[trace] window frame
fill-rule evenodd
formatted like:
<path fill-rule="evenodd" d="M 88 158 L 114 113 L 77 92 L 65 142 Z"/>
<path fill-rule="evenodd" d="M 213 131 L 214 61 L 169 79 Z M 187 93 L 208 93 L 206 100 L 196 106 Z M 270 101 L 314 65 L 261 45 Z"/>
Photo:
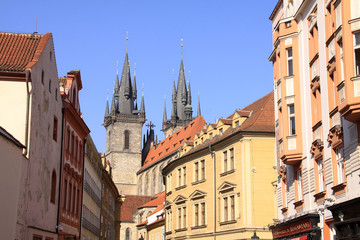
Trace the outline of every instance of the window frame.
<path fill-rule="evenodd" d="M 289 136 L 296 136 L 296 123 L 295 108 L 294 104 L 290 104 L 289 106 L 288 104 L 288 115 L 289 131 Z M 291 113 L 291 106 L 293 109 L 293 113 Z M 293 118 L 293 122 L 292 120 Z M 293 132 L 292 130 L 293 128 Z"/>
<path fill-rule="evenodd" d="M 293 60 L 293 54 L 292 47 L 290 47 L 286 49 L 287 65 L 287 76 L 294 76 Z M 288 55 L 290 55 L 289 53 L 291 50 L 291 56 Z M 291 65 L 291 69 L 290 67 Z"/>

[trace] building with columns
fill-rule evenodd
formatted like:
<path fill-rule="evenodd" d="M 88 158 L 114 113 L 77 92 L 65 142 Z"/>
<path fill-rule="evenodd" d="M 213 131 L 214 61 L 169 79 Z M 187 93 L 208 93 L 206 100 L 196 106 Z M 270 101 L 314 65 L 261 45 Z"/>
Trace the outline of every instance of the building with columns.
<path fill-rule="evenodd" d="M 271 14 L 273 41 L 273 51 L 269 58 L 273 65 L 273 80 L 275 92 L 275 106 L 277 149 L 277 204 L 279 218 L 274 221 L 272 228 L 274 239 L 350 239 L 359 235 L 359 221 L 360 211 L 358 207 L 360 202 L 359 178 L 360 172 L 359 146 L 360 92 L 360 2 L 356 0 L 289 0 L 279 0 Z"/>

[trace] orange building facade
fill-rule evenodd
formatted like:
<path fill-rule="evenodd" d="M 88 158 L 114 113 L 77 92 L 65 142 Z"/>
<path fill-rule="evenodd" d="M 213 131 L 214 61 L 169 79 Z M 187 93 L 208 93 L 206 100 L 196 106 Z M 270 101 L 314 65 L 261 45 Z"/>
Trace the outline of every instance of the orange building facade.
<path fill-rule="evenodd" d="M 358 186 L 360 170 L 359 148 L 360 118 L 360 2 L 356 0 L 302 0 L 279 0 L 271 15 L 273 39 L 273 50 L 269 58 L 273 65 L 273 80 L 275 92 L 275 106 L 278 168 L 277 197 L 279 219 L 275 219 L 272 229 L 274 239 L 291 239 L 297 237 L 301 239 L 336 239 L 348 239 L 354 236 L 359 236 L 359 221 L 355 218 L 360 215 L 360 210 L 355 210 L 355 205 L 360 203 Z"/>

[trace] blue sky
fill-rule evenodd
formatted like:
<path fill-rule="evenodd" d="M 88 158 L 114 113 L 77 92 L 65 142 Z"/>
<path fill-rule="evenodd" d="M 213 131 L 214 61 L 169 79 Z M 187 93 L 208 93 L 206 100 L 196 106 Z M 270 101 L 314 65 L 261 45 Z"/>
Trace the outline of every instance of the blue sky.
<path fill-rule="evenodd" d="M 64 76 L 66 72 L 76 68 L 81 70 L 83 86 L 80 96 L 81 108 L 84 120 L 90 128 L 92 137 L 99 152 L 105 151 L 105 130 L 102 126 L 106 103 L 107 91 L 111 93 L 116 75 L 116 63 L 118 59 L 121 72 L 126 50 L 126 32 L 129 32 L 128 49 L 132 76 L 135 62 L 139 99 L 144 85 L 146 118 L 156 124 L 155 130 L 160 140 L 165 138 L 160 130 L 163 116 L 164 98 L 166 94 L 168 119 L 171 112 L 172 74 L 174 68 L 177 81 L 181 56 L 180 39 L 184 39 L 184 62 L 187 81 L 191 70 L 192 105 L 195 116 L 197 109 L 197 96 L 200 92 L 202 114 L 207 122 L 215 122 L 217 118 L 227 116 L 272 91 L 272 64 L 267 60 L 272 50 L 271 21 L 268 19 L 278 0 L 247 1 L 241 0 L 186 0 L 180 1 L 170 0 L 164 1 L 134 0 L 122 1 L 14 1 L 6 0 L 1 3 L 2 13 L 0 17 L 0 30 L 4 32 L 31 33 L 36 30 L 41 34 L 52 32 L 54 37 L 55 53 L 59 77 Z"/>

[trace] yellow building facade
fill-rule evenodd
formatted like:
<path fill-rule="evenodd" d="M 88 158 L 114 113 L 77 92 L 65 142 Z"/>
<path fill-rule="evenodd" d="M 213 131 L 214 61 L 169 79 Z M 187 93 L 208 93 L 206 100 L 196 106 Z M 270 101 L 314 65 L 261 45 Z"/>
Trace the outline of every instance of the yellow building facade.
<path fill-rule="evenodd" d="M 200 239 L 250 239 L 255 233 L 262 239 L 273 239 L 268 227 L 276 216 L 275 199 L 275 189 L 273 184 L 276 180 L 275 159 L 274 114 L 273 93 L 271 93 L 244 108 L 236 112 L 227 118 L 219 119 L 216 124 L 209 124 L 196 134 L 193 141 L 185 141 L 179 158 L 166 166 L 163 171 L 163 176 L 166 184 L 165 219 L 165 233 L 166 239 L 183 239 L 187 238 Z"/>

